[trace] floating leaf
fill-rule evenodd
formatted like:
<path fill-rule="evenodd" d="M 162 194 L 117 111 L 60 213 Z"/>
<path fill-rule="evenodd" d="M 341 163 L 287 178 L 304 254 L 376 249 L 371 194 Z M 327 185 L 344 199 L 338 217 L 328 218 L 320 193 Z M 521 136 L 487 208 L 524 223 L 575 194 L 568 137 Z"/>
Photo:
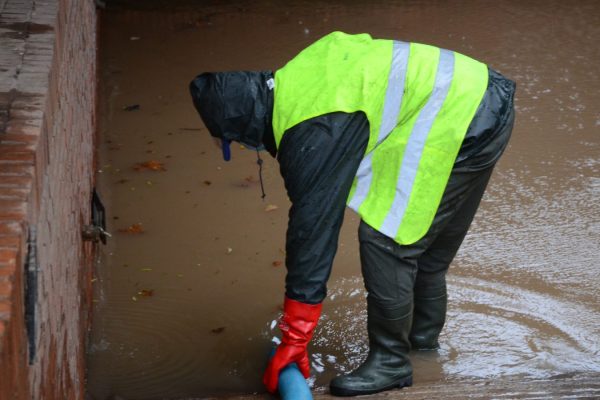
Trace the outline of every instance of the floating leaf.
<path fill-rule="evenodd" d="M 203 182 L 206 186 L 210 186 L 212 183 L 211 181 L 207 180 L 203 181 Z"/>
<path fill-rule="evenodd" d="M 137 163 L 133 168 L 137 171 L 142 171 L 146 170 L 155 171 L 166 171 L 166 168 L 164 167 L 164 163 L 155 160 L 152 160 L 144 162 L 140 163 Z"/>
<path fill-rule="evenodd" d="M 282 261 L 277 260 L 272 262 L 273 267 L 280 267 L 282 265 Z"/>
<path fill-rule="evenodd" d="M 118 231 L 122 233 L 133 234 L 139 234 L 144 233 L 144 230 L 141 223 L 135 223 L 130 226 L 126 228 L 118 229 Z"/>
<path fill-rule="evenodd" d="M 210 330 L 214 334 L 219 334 L 223 332 L 224 332 L 224 331 L 226 327 L 222 326 L 224 327 L 218 327 Z"/>
<path fill-rule="evenodd" d="M 123 110 L 126 111 L 136 111 L 140 109 L 141 108 L 140 104 L 133 104 L 123 107 Z"/>
<path fill-rule="evenodd" d="M 154 270 L 151 268 L 141 268 L 140 271 L 146 272 Z"/>
<path fill-rule="evenodd" d="M 139 291 L 138 292 L 137 294 L 143 297 L 152 297 L 154 293 L 154 290 L 152 289 L 143 289 Z"/>
<path fill-rule="evenodd" d="M 266 206 L 265 210 L 266 212 L 270 212 L 278 209 L 278 206 L 271 204 L 270 204 Z"/>

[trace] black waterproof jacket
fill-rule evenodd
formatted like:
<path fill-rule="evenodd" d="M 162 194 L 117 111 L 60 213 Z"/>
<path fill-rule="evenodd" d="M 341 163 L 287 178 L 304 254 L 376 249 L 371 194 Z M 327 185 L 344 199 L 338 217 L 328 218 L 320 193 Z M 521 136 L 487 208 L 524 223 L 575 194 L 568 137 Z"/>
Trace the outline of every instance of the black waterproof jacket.
<path fill-rule="evenodd" d="M 286 296 L 297 301 L 313 304 L 321 302 L 326 295 L 326 285 L 337 248 L 339 233 L 343 220 L 347 197 L 359 164 L 365 152 L 369 136 L 369 124 L 364 112 L 349 113 L 337 112 L 312 118 L 291 128 L 285 133 L 277 150 L 272 129 L 273 93 L 268 82 L 274 76 L 270 71 L 258 72 L 241 72 L 207 73 L 198 76 L 190 84 L 190 91 L 196 107 L 212 136 L 240 142 L 256 148 L 260 143 L 279 161 L 281 174 L 291 203 L 286 242 Z M 511 111 L 515 84 L 490 68 L 488 88 L 466 135 L 455 164 L 471 170 L 481 170 L 492 167 L 507 146 L 509 131 L 498 129 L 505 121 L 507 114 Z"/>

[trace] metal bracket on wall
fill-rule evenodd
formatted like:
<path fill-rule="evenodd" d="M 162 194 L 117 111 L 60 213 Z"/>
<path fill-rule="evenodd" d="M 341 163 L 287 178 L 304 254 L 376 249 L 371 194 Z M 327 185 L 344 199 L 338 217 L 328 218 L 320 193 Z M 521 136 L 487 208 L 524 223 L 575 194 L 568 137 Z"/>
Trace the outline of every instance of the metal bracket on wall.
<path fill-rule="evenodd" d="M 85 225 L 82 229 L 82 234 L 83 240 L 96 242 L 100 241 L 104 244 L 106 244 L 108 238 L 112 235 L 106 231 L 106 213 L 105 208 L 101 201 L 99 196 L 94 188 L 92 195 L 91 211 L 92 211 L 92 225 Z"/>
<path fill-rule="evenodd" d="M 36 323 L 35 323 L 38 288 L 38 274 L 40 270 L 37 257 L 37 244 L 36 231 L 35 227 L 29 227 L 29 232 L 27 244 L 28 245 L 24 271 L 25 277 L 25 319 L 29 349 L 29 365 L 33 364 L 36 354 Z"/>

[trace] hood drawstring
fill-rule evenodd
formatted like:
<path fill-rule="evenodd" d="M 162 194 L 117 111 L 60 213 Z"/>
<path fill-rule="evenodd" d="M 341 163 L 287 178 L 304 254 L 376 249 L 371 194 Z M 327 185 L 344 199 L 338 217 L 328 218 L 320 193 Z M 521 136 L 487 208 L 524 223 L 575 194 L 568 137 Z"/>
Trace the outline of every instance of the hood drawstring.
<path fill-rule="evenodd" d="M 257 155 L 257 163 L 259 167 L 259 177 L 262 194 L 261 199 L 264 200 L 266 196 L 264 189 L 263 179 L 262 172 L 263 161 L 260 156 L 258 148 L 256 151 Z"/>

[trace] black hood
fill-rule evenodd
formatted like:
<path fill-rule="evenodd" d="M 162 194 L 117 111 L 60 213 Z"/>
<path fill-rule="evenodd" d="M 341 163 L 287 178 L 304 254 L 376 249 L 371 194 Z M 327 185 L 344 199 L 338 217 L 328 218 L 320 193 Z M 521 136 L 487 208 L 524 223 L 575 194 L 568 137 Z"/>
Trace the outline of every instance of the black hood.
<path fill-rule="evenodd" d="M 273 78 L 273 73 L 269 71 L 252 72 L 246 71 L 236 71 L 232 72 L 203 73 L 190 82 L 190 91 L 195 107 L 212 136 L 230 141 L 236 141 L 254 147 L 260 147 L 263 143 L 263 137 L 272 135 L 272 129 L 271 125 L 273 100 L 272 91 L 267 82 Z"/>

